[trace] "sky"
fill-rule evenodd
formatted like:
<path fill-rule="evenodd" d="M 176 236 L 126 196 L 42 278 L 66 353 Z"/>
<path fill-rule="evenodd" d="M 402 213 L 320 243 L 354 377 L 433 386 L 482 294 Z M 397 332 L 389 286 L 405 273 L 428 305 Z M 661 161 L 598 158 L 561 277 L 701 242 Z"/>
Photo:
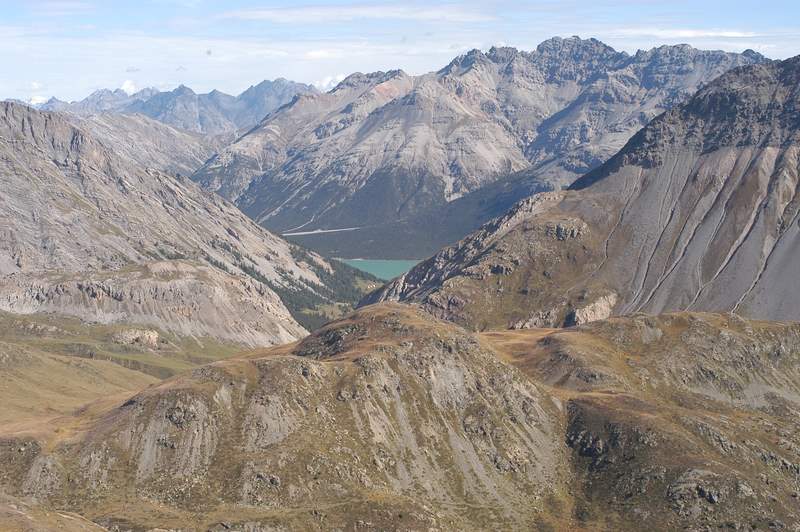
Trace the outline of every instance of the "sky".
<path fill-rule="evenodd" d="M 740 51 L 750 48 L 776 60 L 800 54 L 800 0 L 755 2 L 702 0 L 660 2 L 644 0 L 441 1 L 397 1 L 287 0 L 268 1 L 140 0 L 135 2 L 107 0 L 0 0 L 0 99 L 11 98 L 37 103 L 53 96 L 69 101 L 80 99 L 100 88 L 121 88 L 129 92 L 150 86 L 165 90 L 184 84 L 201 93 L 216 89 L 236 95 L 261 80 L 281 77 L 312 84 L 326 91 L 349 73 L 401 68 L 412 75 L 440 69 L 461 53 L 476 48 L 485 50 L 496 44 L 530 50 L 550 36 L 595 37 L 619 50 L 631 52 L 663 44 L 688 43 L 698 48 Z"/>

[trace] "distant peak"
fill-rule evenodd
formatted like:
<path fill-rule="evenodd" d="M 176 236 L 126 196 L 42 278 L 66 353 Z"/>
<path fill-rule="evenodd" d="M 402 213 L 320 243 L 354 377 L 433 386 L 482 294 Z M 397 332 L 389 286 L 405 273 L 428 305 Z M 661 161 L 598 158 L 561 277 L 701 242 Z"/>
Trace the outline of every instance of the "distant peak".
<path fill-rule="evenodd" d="M 486 55 L 494 62 L 507 62 L 517 56 L 520 52 L 516 48 L 507 46 L 499 47 L 494 46 L 489 49 Z"/>
<path fill-rule="evenodd" d="M 752 59 L 760 61 L 766 61 L 767 59 L 766 57 L 759 53 L 751 49 L 745 49 L 747 50 L 743 51 L 741 55 L 750 59 Z"/>
<path fill-rule="evenodd" d="M 725 55 L 732 56 L 738 55 L 752 63 L 758 63 L 768 61 L 764 56 L 754 51 L 749 49 L 740 54 L 718 50 L 707 50 L 699 49 L 685 43 L 671 45 L 662 45 L 646 50 L 638 50 L 633 57 L 635 60 L 642 61 L 657 59 L 664 61 L 685 61 L 700 56 L 721 56 Z"/>
<path fill-rule="evenodd" d="M 402 77 L 406 75 L 402 70 L 392 70 L 387 72 L 381 71 L 366 73 L 357 72 L 349 75 L 335 86 L 331 92 L 347 88 L 352 88 L 362 86 L 376 85 L 393 78 Z"/>
<path fill-rule="evenodd" d="M 466 71 L 475 65 L 485 61 L 490 60 L 480 49 L 473 49 L 456 57 L 445 67 L 439 71 L 440 74 L 461 73 Z"/>
<path fill-rule="evenodd" d="M 133 98 L 144 99 L 148 98 L 160 92 L 159 90 L 153 87 L 148 87 L 143 89 L 142 89 L 132 95 Z"/>
<path fill-rule="evenodd" d="M 182 84 L 172 91 L 173 93 L 178 94 L 195 95 L 194 91 L 190 88 L 183 84 Z"/>
<path fill-rule="evenodd" d="M 401 69 L 396 69 L 386 72 L 386 79 L 392 79 L 396 78 L 405 77 L 406 73 Z"/>
<path fill-rule="evenodd" d="M 557 52 L 583 50 L 604 53 L 618 53 L 615 49 L 599 40 L 594 38 L 583 39 L 578 36 L 573 36 L 565 38 L 555 36 L 540 43 L 537 47 L 536 52 L 543 54 L 551 52 Z"/>

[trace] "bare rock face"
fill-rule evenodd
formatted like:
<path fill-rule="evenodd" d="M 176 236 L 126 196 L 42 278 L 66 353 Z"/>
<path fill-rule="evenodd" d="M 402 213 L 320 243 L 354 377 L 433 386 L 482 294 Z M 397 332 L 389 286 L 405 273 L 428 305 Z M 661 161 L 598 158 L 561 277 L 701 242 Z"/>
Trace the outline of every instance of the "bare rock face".
<path fill-rule="evenodd" d="M 294 340 L 306 332 L 297 321 L 320 305 L 343 302 L 342 287 L 357 295 L 357 274 L 302 250 L 259 228 L 230 204 L 203 191 L 192 182 L 140 166 L 124 151 L 117 151 L 56 114 L 38 112 L 26 106 L 4 103 L 0 107 L 0 309 L 18 313 L 49 312 L 70 315 L 101 323 L 128 321 L 192 336 L 207 336 L 250 345 L 268 345 Z"/>
<path fill-rule="evenodd" d="M 600 320 L 610 317 L 617 302 L 617 297 L 615 292 L 607 295 L 601 296 L 585 306 L 576 309 L 567 317 L 567 323 L 570 324 L 578 325 Z"/>
<path fill-rule="evenodd" d="M 157 331 L 152 330 L 126 329 L 115 334 L 112 339 L 116 343 L 124 345 L 137 345 L 152 349 L 157 349 L 159 342 L 159 335 Z"/>
<path fill-rule="evenodd" d="M 705 87 L 686 103 L 656 118 L 603 166 L 579 179 L 571 189 L 557 197 L 537 194 L 453 246 L 447 248 L 366 299 L 365 303 L 381 300 L 419 301 L 437 315 L 476 327 L 500 327 L 521 323 L 539 312 L 554 312 L 554 325 L 638 311 L 657 313 L 674 310 L 729 310 L 752 318 L 800 320 L 798 284 L 791 277 L 798 259 L 799 222 L 798 170 L 800 158 L 800 91 L 800 61 L 796 58 L 781 62 L 737 68 Z M 507 264 L 509 268 L 491 269 L 491 264 Z"/>
<path fill-rule="evenodd" d="M 50 435 L 0 434 L 0 484 L 12 497 L 34 499 L 38 509 L 59 508 L 108 527 L 218 530 L 403 528 L 451 530 L 519 529 L 596 530 L 731 528 L 797 523 L 800 518 L 794 494 L 800 465 L 797 388 L 799 380 L 800 328 L 794 324 L 753 322 L 729 315 L 679 314 L 609 319 L 564 330 L 499 331 L 476 335 L 407 306 L 386 304 L 369 307 L 318 331 L 299 343 L 249 354 L 192 370 L 109 406 L 60 420 Z"/>
<path fill-rule="evenodd" d="M 205 161 L 221 148 L 221 140 L 210 136 L 180 130 L 140 114 L 105 113 L 86 116 L 76 115 L 64 115 L 79 128 L 101 141 L 118 155 L 122 155 L 136 162 L 139 166 L 155 169 L 171 174 L 190 175 L 203 165 Z"/>
<path fill-rule="evenodd" d="M 475 50 L 459 57 L 438 72 L 412 77 L 401 71 L 353 74 L 327 94 L 304 95 L 268 116 L 263 122 L 213 158 L 193 176 L 196 181 L 232 200 L 258 222 L 276 231 L 308 233 L 318 229 L 351 229 L 341 234 L 325 234 L 326 239 L 348 240 L 346 253 L 385 252 L 391 247 L 382 245 L 403 220 L 410 238 L 426 250 L 431 230 L 440 246 L 454 232 L 460 237 L 473 228 L 472 219 L 486 220 L 483 209 L 486 202 L 515 200 L 528 195 L 515 190 L 539 190 L 563 186 L 610 157 L 643 125 L 664 110 L 688 97 L 703 84 L 735 66 L 765 61 L 760 55 L 699 51 L 686 46 L 663 47 L 629 57 L 595 40 L 554 38 L 529 53 L 510 48 L 493 48 L 486 53 Z M 477 192 L 504 176 L 525 171 L 527 178 L 507 182 L 506 190 L 492 190 L 488 197 Z M 484 198 L 461 202 L 459 210 L 470 209 L 469 215 L 441 214 L 443 207 L 472 193 Z M 432 224 L 415 224 L 420 217 L 437 221 Z M 437 227 L 445 222 L 448 236 Z"/>

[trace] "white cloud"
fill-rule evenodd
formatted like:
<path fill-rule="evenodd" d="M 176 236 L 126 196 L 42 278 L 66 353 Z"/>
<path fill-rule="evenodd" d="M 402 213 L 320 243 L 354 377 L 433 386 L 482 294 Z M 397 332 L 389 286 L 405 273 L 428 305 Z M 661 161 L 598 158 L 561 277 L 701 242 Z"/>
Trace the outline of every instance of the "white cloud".
<path fill-rule="evenodd" d="M 43 86 L 40 82 L 36 81 L 32 81 L 30 85 L 32 91 L 38 91 L 42 89 L 44 87 Z"/>
<path fill-rule="evenodd" d="M 29 98 L 28 102 L 32 105 L 39 105 L 45 103 L 48 99 L 47 97 L 39 95 L 34 95 Z"/>
<path fill-rule="evenodd" d="M 33 95 L 52 93 L 62 100 L 78 100 L 99 87 L 118 88 L 122 76 L 131 78 L 137 87 L 154 86 L 170 89 L 182 83 L 201 93 L 215 88 L 233 95 L 263 79 L 285 78 L 312 84 L 325 91 L 342 79 L 336 73 L 367 72 L 400 68 L 412 75 L 439 69 L 459 54 L 471 48 L 485 49 L 503 40 L 528 50 L 553 34 L 595 36 L 617 49 L 633 52 L 662 44 L 685 42 L 699 48 L 741 51 L 749 47 L 766 53 L 773 58 L 787 57 L 800 52 L 800 29 L 777 29 L 769 34 L 760 28 L 752 29 L 761 33 L 758 37 L 733 37 L 750 33 L 731 27 L 704 30 L 645 21 L 607 26 L 588 17 L 580 27 L 565 28 L 558 23 L 535 25 L 520 24 L 519 29 L 499 32 L 492 30 L 493 24 L 464 26 L 443 24 L 434 31 L 431 25 L 412 20 L 386 23 L 368 20 L 355 24 L 336 24 L 335 14 L 330 14 L 334 21 L 327 27 L 299 23 L 269 32 L 262 28 L 235 28 L 236 20 L 228 20 L 232 30 L 209 37 L 201 31 L 154 35 L 146 30 L 136 31 L 61 32 L 48 30 L 46 23 L 25 27 L 0 24 L 0 35 L 6 66 L 0 73 L 0 99 L 10 97 L 26 100 Z M 126 68 L 142 66 L 140 73 L 125 73 Z M 42 83 L 43 89 L 33 90 L 30 79 Z M 351 31 L 350 26 L 364 27 L 371 31 Z M 430 9 L 417 17 L 432 17 Z M 213 56 L 206 56 L 204 51 L 213 50 Z M 434 2 L 429 2 L 433 8 L 441 8 Z M 496 10 L 497 16 L 504 16 L 502 10 Z"/>
<path fill-rule="evenodd" d="M 613 36 L 628 37 L 652 37 L 660 39 L 672 40 L 683 39 L 713 39 L 720 38 L 737 39 L 739 38 L 746 39 L 760 36 L 757 33 L 732 30 L 707 29 L 701 30 L 673 28 L 623 28 L 609 31 L 608 34 Z"/>
<path fill-rule="evenodd" d="M 327 76 L 317 81 L 313 82 L 314 86 L 321 91 L 326 92 L 330 90 L 343 80 L 345 79 L 346 75 L 344 74 L 339 74 L 331 76 Z"/>
<path fill-rule="evenodd" d="M 350 5 L 310 6 L 304 7 L 242 10 L 232 11 L 223 15 L 224 18 L 265 21 L 283 24 L 299 24 L 344 22 L 363 19 L 377 19 L 440 22 L 456 22 L 461 23 L 484 22 L 495 20 L 494 16 L 478 11 L 466 9 L 462 6 L 450 4 L 433 7 L 421 7 L 402 5 Z"/>
<path fill-rule="evenodd" d="M 120 88 L 125 92 L 130 95 L 136 92 L 137 88 L 135 84 L 132 80 L 125 80 L 122 84 Z"/>

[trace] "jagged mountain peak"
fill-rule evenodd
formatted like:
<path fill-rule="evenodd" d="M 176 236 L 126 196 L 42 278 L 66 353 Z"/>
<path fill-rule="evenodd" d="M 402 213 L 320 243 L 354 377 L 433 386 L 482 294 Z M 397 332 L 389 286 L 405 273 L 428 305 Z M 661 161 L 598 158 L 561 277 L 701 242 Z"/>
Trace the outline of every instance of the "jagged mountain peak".
<path fill-rule="evenodd" d="M 639 62 L 643 62 L 655 60 L 662 61 L 670 61 L 675 62 L 692 60 L 698 57 L 714 58 L 715 57 L 730 57 L 739 55 L 751 63 L 758 63 L 768 61 L 764 56 L 752 50 L 747 50 L 740 54 L 718 50 L 705 50 L 696 48 L 688 44 L 684 44 L 666 45 L 662 45 L 645 50 L 639 49 L 632 57 L 632 61 Z"/>
<path fill-rule="evenodd" d="M 399 69 L 385 71 L 378 71 L 367 73 L 356 72 L 349 75 L 336 85 L 330 92 L 334 93 L 349 89 L 355 89 L 377 85 L 392 79 L 406 77 L 407 75 L 403 70 Z"/>
<path fill-rule="evenodd" d="M 446 66 L 437 73 L 440 74 L 452 74 L 459 75 L 484 61 L 489 61 L 486 55 L 479 49 L 473 49 L 456 57 Z"/>
<path fill-rule="evenodd" d="M 309 85 L 292 81 L 282 77 L 278 77 L 273 80 L 266 79 L 254 85 L 252 85 L 242 92 L 242 94 L 254 89 L 261 90 L 272 88 L 284 87 L 299 86 L 308 87 L 306 88 L 312 89 L 313 87 Z"/>
<path fill-rule="evenodd" d="M 543 71 L 552 78 L 564 77 L 566 79 L 572 79 L 580 76 L 576 68 L 578 64 L 590 67 L 612 68 L 629 57 L 626 53 L 616 51 L 611 47 L 595 39 L 582 39 L 578 37 L 563 38 L 555 37 L 542 42 L 533 52 L 525 52 L 513 47 L 492 47 L 485 53 L 477 48 L 457 57 L 437 73 L 441 74 L 464 74 L 476 65 L 505 64 L 520 59 Z"/>
<path fill-rule="evenodd" d="M 735 68 L 699 90 L 686 102 L 656 117 L 610 160 L 577 180 L 568 191 L 537 194 L 517 204 L 507 215 L 494 220 L 385 287 L 370 300 L 393 299 L 421 302 L 437 315 L 476 327 L 569 325 L 614 314 L 684 310 L 732 311 L 756 319 L 800 320 L 798 284 L 794 282 L 800 243 L 800 57 Z M 487 316 L 486 308 L 498 311 Z M 490 292 L 482 286 L 498 287 Z"/>
<path fill-rule="evenodd" d="M 486 52 L 486 56 L 496 63 L 506 63 L 523 54 L 521 51 L 514 47 L 506 46 L 501 46 L 499 47 L 493 46 Z"/>
<path fill-rule="evenodd" d="M 670 148 L 688 147 L 704 152 L 714 151 L 724 146 L 781 146 L 798 140 L 800 134 L 800 56 L 779 62 L 769 62 L 735 68 L 703 87 L 682 106 L 672 109 L 657 117 L 630 139 L 624 148 L 604 165 L 580 178 L 572 186 L 573 190 L 584 188 L 613 174 L 621 165 L 632 164 L 651 166 L 660 164 Z"/>
<path fill-rule="evenodd" d="M 618 51 L 596 39 L 582 39 L 578 37 L 562 38 L 556 37 L 543 42 L 532 52 L 528 54 L 529 60 L 540 68 L 548 79 L 555 81 L 577 81 L 590 80 L 599 74 L 615 70 L 627 61 L 629 57 L 627 53 Z"/>
<path fill-rule="evenodd" d="M 183 95 L 196 95 L 196 93 L 189 87 L 183 84 L 180 84 L 180 85 L 171 91 L 170 92 L 174 94 Z"/>
<path fill-rule="evenodd" d="M 252 86 L 235 97 L 216 89 L 204 94 L 199 94 L 183 83 L 171 90 L 162 92 L 154 88 L 146 88 L 130 95 L 121 90 L 101 89 L 83 100 L 68 104 L 54 100 L 39 107 L 44 110 L 64 111 L 83 116 L 90 116 L 107 112 L 126 114 L 141 114 L 178 128 L 197 133 L 222 134 L 228 135 L 253 126 L 263 119 L 268 113 L 291 101 L 295 95 L 317 91 L 311 86 L 286 80 L 273 82 L 267 80 Z"/>
<path fill-rule="evenodd" d="M 614 54 L 620 53 L 610 46 L 595 38 L 589 38 L 585 39 L 576 35 L 568 37 L 555 36 L 541 42 L 536 48 L 536 52 L 542 54 L 556 53 L 573 52 L 576 50 L 584 50 L 601 51 Z"/>
<path fill-rule="evenodd" d="M 584 39 L 576 36 L 566 38 L 554 37 L 544 41 L 538 45 L 534 51 L 530 52 L 531 56 L 541 60 L 545 58 L 552 60 L 556 59 L 565 60 L 586 61 L 592 58 L 596 61 L 618 60 L 629 55 L 624 52 L 619 52 L 612 47 L 594 38 Z"/>
<path fill-rule="evenodd" d="M 551 39 L 530 53 L 507 47 L 461 54 L 440 71 L 412 77 L 400 72 L 353 73 L 324 96 L 300 99 L 274 113 L 211 160 L 194 175 L 199 182 L 233 200 L 256 220 L 277 231 L 303 227 L 302 232 L 346 228 L 360 229 L 300 239 L 337 242 L 324 252 L 338 254 L 345 250 L 337 243 L 347 240 L 347 255 L 361 257 L 365 246 L 382 246 L 391 239 L 388 234 L 364 236 L 361 231 L 391 224 L 415 225 L 419 219 L 436 220 L 442 208 L 460 199 L 480 195 L 481 188 L 519 172 L 529 172 L 530 180 L 515 179 L 511 192 L 502 194 L 506 208 L 532 191 L 564 186 L 613 155 L 636 131 L 656 115 L 694 93 L 701 84 L 750 59 L 739 55 L 711 55 L 696 64 L 634 60 L 594 39 Z M 440 236 L 413 253 L 427 254 L 485 221 L 485 214 L 474 213 L 475 225 Z M 491 200 L 473 198 L 470 208 L 483 209 Z M 431 241 L 429 229 L 418 239 Z M 402 252 L 384 249 L 369 254 Z M 470 219 L 466 212 L 451 218 Z M 498 205 L 492 216 L 504 209 Z"/>
<path fill-rule="evenodd" d="M 252 103 L 263 102 L 264 106 L 264 115 L 291 101 L 296 97 L 301 95 L 318 93 L 317 89 L 310 85 L 291 81 L 284 78 L 278 78 L 274 80 L 264 80 L 257 84 L 249 87 L 237 96 L 237 100 Z"/>

